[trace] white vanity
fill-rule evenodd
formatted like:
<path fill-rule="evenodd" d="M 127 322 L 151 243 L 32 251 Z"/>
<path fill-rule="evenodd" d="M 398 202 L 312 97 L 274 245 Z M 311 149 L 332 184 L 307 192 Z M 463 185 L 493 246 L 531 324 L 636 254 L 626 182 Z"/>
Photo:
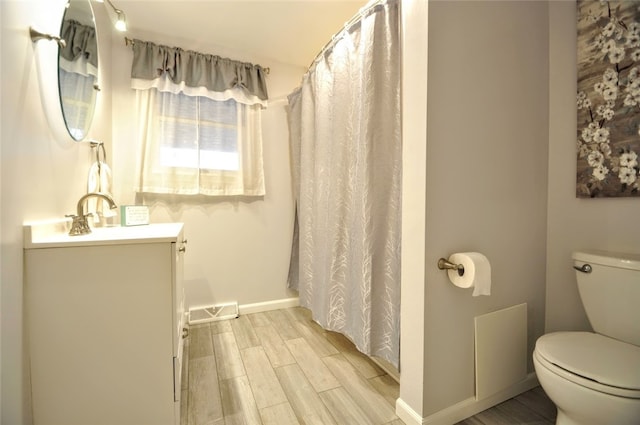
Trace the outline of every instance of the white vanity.
<path fill-rule="evenodd" d="M 68 236 L 61 225 L 25 225 L 25 319 L 30 367 L 32 400 L 34 424 L 123 425 L 175 425 L 180 423 L 180 408 L 183 332 L 185 323 L 183 279 L 183 257 L 185 242 L 182 222 L 131 227 L 114 227 L 96 228 L 88 235 Z"/>

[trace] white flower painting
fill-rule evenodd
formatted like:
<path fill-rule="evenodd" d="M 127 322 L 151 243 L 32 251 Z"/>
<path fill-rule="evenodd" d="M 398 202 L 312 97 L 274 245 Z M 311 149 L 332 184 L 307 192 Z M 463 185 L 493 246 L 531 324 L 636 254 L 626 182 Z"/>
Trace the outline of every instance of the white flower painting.
<path fill-rule="evenodd" d="M 577 175 L 576 196 L 581 197 L 605 197 L 640 196 L 640 165 L 637 158 L 640 153 L 640 1 L 617 1 L 577 0 L 578 54 L 577 133 Z"/>

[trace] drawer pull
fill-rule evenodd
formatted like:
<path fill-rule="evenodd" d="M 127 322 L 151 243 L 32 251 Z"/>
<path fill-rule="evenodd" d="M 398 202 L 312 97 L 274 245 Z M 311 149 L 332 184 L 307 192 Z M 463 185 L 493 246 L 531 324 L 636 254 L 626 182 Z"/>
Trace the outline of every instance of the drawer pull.
<path fill-rule="evenodd" d="M 186 252 L 186 248 L 187 247 L 183 246 L 179 248 L 178 251 L 183 253 Z"/>
<path fill-rule="evenodd" d="M 182 338 L 184 339 L 188 337 L 189 335 L 189 329 L 185 327 L 185 328 L 182 329 Z"/>

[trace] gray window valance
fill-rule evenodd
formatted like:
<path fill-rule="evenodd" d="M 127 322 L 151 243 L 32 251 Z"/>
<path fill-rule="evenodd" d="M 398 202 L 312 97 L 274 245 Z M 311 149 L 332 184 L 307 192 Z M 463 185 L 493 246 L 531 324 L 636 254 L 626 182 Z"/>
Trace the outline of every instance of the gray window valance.
<path fill-rule="evenodd" d="M 60 37 L 66 41 L 66 46 L 61 49 L 60 55 L 65 59 L 72 62 L 83 56 L 92 66 L 97 67 L 98 52 L 97 51 L 97 43 L 95 29 L 91 26 L 85 25 L 75 20 L 63 20 L 61 27 L 61 32 Z"/>
<path fill-rule="evenodd" d="M 133 43 L 133 57 L 131 74 L 132 80 L 132 87 L 138 89 L 146 89 L 154 87 L 162 91 L 181 92 L 190 95 L 203 95 L 218 100 L 227 100 L 232 98 L 241 103 L 266 105 L 268 97 L 265 75 L 267 71 L 262 66 L 221 57 L 216 55 L 206 54 L 156 44 L 135 39 Z"/>

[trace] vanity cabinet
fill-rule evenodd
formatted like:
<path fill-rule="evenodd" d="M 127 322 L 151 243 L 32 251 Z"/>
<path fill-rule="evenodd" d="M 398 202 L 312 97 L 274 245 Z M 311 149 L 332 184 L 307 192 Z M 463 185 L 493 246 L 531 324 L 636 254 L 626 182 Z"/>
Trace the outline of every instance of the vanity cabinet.
<path fill-rule="evenodd" d="M 25 308 L 34 424 L 95 425 L 170 425 L 180 424 L 180 403 L 184 315 L 183 258 L 185 242 L 182 223 L 146 225 L 128 232 L 127 228 L 96 229 L 95 234 L 46 240 L 25 245 Z"/>

